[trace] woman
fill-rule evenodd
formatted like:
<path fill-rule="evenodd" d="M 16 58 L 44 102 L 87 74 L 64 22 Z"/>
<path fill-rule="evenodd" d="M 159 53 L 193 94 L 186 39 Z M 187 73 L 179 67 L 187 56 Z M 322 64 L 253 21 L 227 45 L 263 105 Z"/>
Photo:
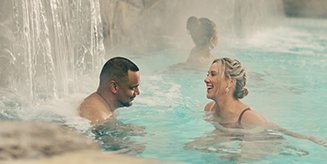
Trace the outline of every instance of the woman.
<path fill-rule="evenodd" d="M 207 69 L 207 65 L 213 60 L 213 57 L 210 51 L 216 46 L 217 42 L 217 34 L 216 27 L 215 23 L 210 20 L 207 18 L 198 18 L 194 16 L 192 16 L 187 19 L 186 27 L 195 45 L 195 46 L 191 51 L 189 56 L 186 62 L 183 62 L 179 63 L 169 66 L 169 72 L 181 69 L 184 70 L 198 70 L 202 71 L 205 69 Z"/>
<path fill-rule="evenodd" d="M 210 52 L 216 45 L 217 43 L 217 35 L 216 26 L 214 22 L 213 22 L 207 18 L 197 18 L 193 16 L 189 18 L 188 18 L 186 27 L 190 34 L 195 46 L 191 51 L 191 52 L 187 60 L 187 63 L 196 64 L 207 64 L 211 62 L 213 58 L 213 57 Z"/>
<path fill-rule="evenodd" d="M 235 59 L 225 58 L 214 59 L 209 69 L 208 74 L 204 81 L 207 87 L 207 98 L 214 100 L 205 106 L 205 111 L 207 111 L 210 117 L 210 121 L 212 121 L 217 127 L 217 123 L 220 127 L 222 126 L 229 129 L 251 129 L 255 128 L 264 129 L 272 129 L 294 137 L 309 140 L 322 146 L 327 147 L 327 142 L 313 136 L 304 135 L 299 133 L 288 130 L 268 121 L 260 114 L 241 101 L 240 100 L 248 94 L 248 90 L 246 88 L 246 72 L 244 68 L 239 61 Z"/>
<path fill-rule="evenodd" d="M 248 90 L 245 88 L 246 84 L 246 73 L 244 68 L 238 60 L 227 58 L 221 58 L 213 61 L 212 65 L 209 69 L 208 74 L 204 81 L 207 87 L 207 98 L 214 100 L 205 106 L 205 111 L 209 112 L 214 122 L 218 123 L 224 127 L 229 128 L 238 128 L 245 129 L 257 127 L 266 125 L 267 122 L 265 118 L 257 112 L 252 109 L 247 105 L 243 103 L 240 99 L 244 97 L 248 94 Z"/>

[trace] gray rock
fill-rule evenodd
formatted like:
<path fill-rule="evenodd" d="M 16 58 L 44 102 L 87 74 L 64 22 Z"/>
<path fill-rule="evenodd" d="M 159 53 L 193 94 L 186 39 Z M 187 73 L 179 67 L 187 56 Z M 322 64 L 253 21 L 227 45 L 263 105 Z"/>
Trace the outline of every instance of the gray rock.
<path fill-rule="evenodd" d="M 76 132 L 71 129 L 55 124 L 44 122 L 11 121 L 1 121 L 0 124 L 0 160 L 19 159 L 37 158 L 41 158 L 48 157 L 69 152 L 84 150 L 99 150 L 98 145 L 90 139 Z"/>

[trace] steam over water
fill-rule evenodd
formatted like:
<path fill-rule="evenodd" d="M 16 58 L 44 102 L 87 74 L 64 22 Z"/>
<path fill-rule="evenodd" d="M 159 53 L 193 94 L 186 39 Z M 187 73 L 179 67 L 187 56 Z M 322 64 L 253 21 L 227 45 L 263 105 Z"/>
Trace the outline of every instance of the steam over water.
<path fill-rule="evenodd" d="M 185 21 L 189 16 L 208 17 L 218 24 L 220 38 L 245 36 L 260 28 L 263 22 L 270 23 L 273 17 L 281 15 L 282 6 L 280 1 L 260 1 L 254 2 L 249 0 L 240 2 L 227 0 L 217 1 L 208 0 L 202 1 L 164 1 L 142 2 L 136 1 L 130 4 L 123 1 L 110 1 L 74 0 L 70 1 L 56 0 L 27 0 L 23 1 L 17 0 L 1 1 L 1 32 L 0 36 L 1 48 L 0 54 L 1 62 L 1 72 L 0 86 L 20 94 L 30 101 L 64 97 L 79 90 L 82 86 L 76 85 L 79 81 L 81 75 L 88 73 L 97 73 L 107 57 L 117 55 L 110 50 L 127 49 L 126 44 L 132 49 L 142 51 L 147 47 L 156 47 L 161 49 L 170 44 L 181 44 L 176 42 L 170 43 L 173 39 L 190 44 L 185 28 Z M 104 52 L 105 47 L 107 49 L 106 58 Z"/>
<path fill-rule="evenodd" d="M 102 127 L 104 131 L 97 132 L 104 138 L 117 133 L 127 142 L 120 145 L 107 140 L 103 140 L 105 150 L 118 146 L 134 149 L 129 146 L 137 145 L 135 151 L 143 157 L 151 157 L 163 160 L 174 160 L 186 162 L 207 163 L 218 159 L 219 151 L 232 156 L 240 154 L 239 140 L 228 142 L 217 142 L 213 150 L 204 139 L 204 146 L 195 144 L 201 152 L 184 149 L 185 144 L 196 138 L 216 139 L 216 135 L 210 133 L 214 127 L 203 119 L 203 107 L 208 101 L 205 97 L 205 88 L 203 81 L 206 71 L 170 71 L 167 67 L 185 61 L 194 45 L 186 30 L 186 21 L 189 16 L 206 17 L 216 22 L 218 30 L 218 45 L 212 52 L 214 57 L 226 56 L 239 59 L 249 71 L 249 83 L 250 95 L 243 100 L 271 120 L 287 128 L 326 139 L 326 128 L 318 124 L 326 125 L 326 121 L 322 117 L 326 104 L 319 100 L 325 100 L 326 66 L 326 20 L 317 20 L 291 19 L 284 16 L 282 0 L 166 0 L 136 0 L 132 1 L 120 0 L 1 0 L 0 4 L 0 119 L 25 120 L 43 120 L 63 123 L 88 134 L 90 123 L 79 117 L 76 110 L 82 99 L 96 90 L 98 83 L 98 75 L 105 61 L 114 56 L 124 56 L 130 58 L 140 67 L 141 77 L 140 94 L 129 109 L 118 109 L 118 121 L 140 127 L 134 129 L 130 125 L 131 132 L 119 127 Z M 305 155 L 307 161 L 315 161 L 320 164 L 324 156 L 324 150 L 316 145 L 300 140 L 285 138 L 291 148 L 280 146 L 285 149 L 274 156 L 267 155 L 277 163 L 284 160 L 299 161 Z M 254 153 L 251 146 L 247 153 Z M 308 122 L 306 116 L 311 116 Z M 264 143 L 263 148 L 267 147 Z"/>

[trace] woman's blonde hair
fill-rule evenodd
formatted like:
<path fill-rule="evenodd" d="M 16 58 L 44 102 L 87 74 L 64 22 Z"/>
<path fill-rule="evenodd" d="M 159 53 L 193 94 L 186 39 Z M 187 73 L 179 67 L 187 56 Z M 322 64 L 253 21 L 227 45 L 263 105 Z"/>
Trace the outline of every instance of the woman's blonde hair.
<path fill-rule="evenodd" d="M 223 68 L 224 76 L 227 78 L 236 80 L 235 90 L 233 94 L 235 98 L 240 99 L 248 95 L 248 89 L 245 87 L 246 85 L 247 78 L 245 69 L 239 61 L 235 59 L 231 59 L 226 57 L 224 58 L 215 59 L 212 64 L 215 63 L 221 63 L 221 67 Z"/>

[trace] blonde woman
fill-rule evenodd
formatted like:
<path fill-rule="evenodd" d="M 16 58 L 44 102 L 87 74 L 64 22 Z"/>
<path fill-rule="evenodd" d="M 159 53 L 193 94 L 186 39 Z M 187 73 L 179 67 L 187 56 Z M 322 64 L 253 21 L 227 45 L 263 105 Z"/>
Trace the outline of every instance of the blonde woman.
<path fill-rule="evenodd" d="M 241 64 L 238 60 L 234 60 L 227 58 L 221 58 L 213 61 L 212 65 L 209 69 L 208 74 L 204 81 L 207 87 L 207 98 L 214 100 L 205 106 L 205 111 L 212 113 L 213 119 L 223 126 L 229 128 L 252 128 L 258 126 L 265 125 L 267 121 L 264 117 L 247 105 L 240 100 L 248 94 L 248 91 L 246 87 L 246 74 L 245 70 Z"/>
<path fill-rule="evenodd" d="M 320 139 L 313 136 L 309 136 L 294 132 L 284 128 L 280 127 L 273 123 L 268 122 L 266 118 L 246 104 L 240 100 L 248 94 L 248 91 L 246 87 L 247 78 L 245 69 L 239 61 L 235 59 L 225 58 L 214 59 L 209 69 L 208 74 L 204 81 L 207 87 L 207 98 L 214 101 L 207 103 L 204 110 L 208 113 L 208 119 L 220 130 L 225 128 L 233 130 L 234 129 L 245 129 L 241 131 L 245 132 L 244 130 L 251 129 L 272 129 L 297 138 L 306 139 L 323 146 L 327 148 L 327 143 Z"/>

